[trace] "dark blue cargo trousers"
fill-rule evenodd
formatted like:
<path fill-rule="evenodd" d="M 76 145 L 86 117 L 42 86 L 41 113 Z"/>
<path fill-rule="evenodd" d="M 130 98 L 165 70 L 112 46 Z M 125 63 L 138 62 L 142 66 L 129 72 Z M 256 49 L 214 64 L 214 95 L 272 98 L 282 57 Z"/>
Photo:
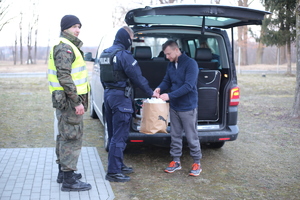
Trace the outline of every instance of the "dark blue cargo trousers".
<path fill-rule="evenodd" d="M 108 161 L 108 166 L 107 173 L 121 173 L 121 168 L 123 165 L 123 161 L 124 157 L 123 152 L 126 147 L 126 142 L 128 138 L 133 109 L 132 106 L 132 99 L 125 97 L 124 92 L 119 90 L 113 89 L 106 89 L 105 94 L 104 100 L 105 106 L 105 115 L 110 144 L 109 146 Z"/>

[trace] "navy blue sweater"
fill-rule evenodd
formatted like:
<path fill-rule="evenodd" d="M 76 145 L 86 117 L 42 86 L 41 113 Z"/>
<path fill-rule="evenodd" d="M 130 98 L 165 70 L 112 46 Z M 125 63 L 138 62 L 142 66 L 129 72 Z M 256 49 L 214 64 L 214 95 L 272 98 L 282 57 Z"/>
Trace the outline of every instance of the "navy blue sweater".
<path fill-rule="evenodd" d="M 195 60 L 189 57 L 183 52 L 182 55 L 178 57 L 178 65 L 176 70 L 175 62 L 169 62 L 167 69 L 166 74 L 161 84 L 157 87 L 161 89 L 161 95 L 165 91 L 169 89 L 172 91 L 168 93 L 171 108 L 177 111 L 187 111 L 192 110 L 198 106 L 197 80 L 199 71 L 198 66 Z"/>

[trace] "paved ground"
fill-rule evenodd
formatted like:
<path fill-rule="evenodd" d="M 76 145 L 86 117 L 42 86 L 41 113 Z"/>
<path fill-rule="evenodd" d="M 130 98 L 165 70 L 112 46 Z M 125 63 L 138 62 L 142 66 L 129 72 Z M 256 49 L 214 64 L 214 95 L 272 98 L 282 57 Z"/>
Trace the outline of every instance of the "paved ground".
<path fill-rule="evenodd" d="M 105 180 L 105 172 L 102 163 L 95 147 L 83 147 L 79 160 L 78 165 L 79 172 L 83 175 L 82 181 L 90 183 L 92 187 L 91 191 L 75 192 L 62 192 L 60 189 L 61 185 L 56 182 L 58 170 L 57 164 L 55 164 L 56 155 L 55 154 L 55 148 L 5 148 L 0 149 L 0 199 L 3 200 L 66 200 L 95 200 L 114 199 L 114 195 L 109 182 Z"/>

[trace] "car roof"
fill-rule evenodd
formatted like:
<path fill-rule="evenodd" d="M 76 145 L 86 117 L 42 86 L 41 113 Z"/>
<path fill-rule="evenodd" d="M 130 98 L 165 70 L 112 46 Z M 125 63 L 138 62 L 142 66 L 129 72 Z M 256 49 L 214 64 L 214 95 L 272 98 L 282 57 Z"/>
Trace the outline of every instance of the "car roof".
<path fill-rule="evenodd" d="M 142 25 L 165 25 L 184 26 L 209 27 L 224 28 L 224 29 L 238 26 L 249 25 L 261 25 L 265 15 L 268 14 L 272 14 L 269 12 L 260 10 L 252 9 L 245 7 L 235 6 L 215 5 L 193 4 L 171 4 L 166 6 L 152 6 L 154 7 L 147 6 L 144 8 L 139 8 L 128 11 L 125 17 L 125 21 L 129 26 Z"/>

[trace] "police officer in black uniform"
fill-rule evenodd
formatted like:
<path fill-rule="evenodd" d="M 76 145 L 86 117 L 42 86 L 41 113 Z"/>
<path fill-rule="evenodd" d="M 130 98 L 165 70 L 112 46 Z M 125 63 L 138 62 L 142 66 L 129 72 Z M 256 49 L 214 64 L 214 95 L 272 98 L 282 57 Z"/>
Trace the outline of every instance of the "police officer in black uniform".
<path fill-rule="evenodd" d="M 116 34 L 113 45 L 103 51 L 100 57 L 100 68 L 102 60 L 103 64 L 107 64 L 108 59 L 102 57 L 106 55 L 113 54 L 111 57 L 113 70 L 114 71 L 113 80 L 107 80 L 108 74 L 102 74 L 106 70 L 101 70 L 102 83 L 105 89 L 104 96 L 105 111 L 109 140 L 108 167 L 106 176 L 106 180 L 116 182 L 126 182 L 130 180 L 130 177 L 123 174 L 133 173 L 133 169 L 131 167 L 127 167 L 123 162 L 123 152 L 125 149 L 130 127 L 130 122 L 132 117 L 132 113 L 134 112 L 132 100 L 130 97 L 130 85 L 131 83 L 146 93 L 150 97 L 152 96 L 159 97 L 159 94 L 153 92 L 153 90 L 149 87 L 147 79 L 143 77 L 139 66 L 129 49 L 131 46 L 134 34 L 131 28 L 125 25 L 124 27 L 120 28 Z"/>

